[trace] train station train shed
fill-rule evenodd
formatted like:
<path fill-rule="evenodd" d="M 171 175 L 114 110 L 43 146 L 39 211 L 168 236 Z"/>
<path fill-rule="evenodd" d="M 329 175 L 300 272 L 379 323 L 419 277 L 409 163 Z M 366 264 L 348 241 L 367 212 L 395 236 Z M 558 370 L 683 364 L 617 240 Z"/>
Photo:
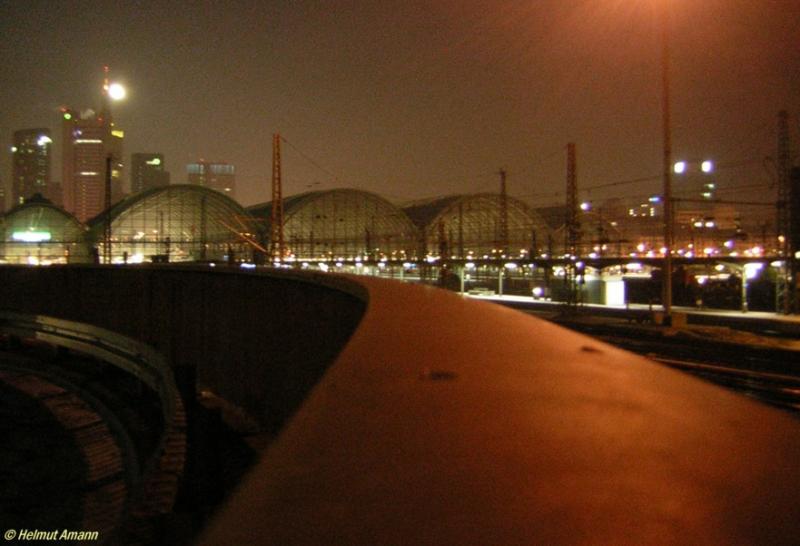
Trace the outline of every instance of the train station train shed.
<path fill-rule="evenodd" d="M 419 231 L 403 210 L 376 194 L 355 189 L 334 189 L 303 193 L 283 199 L 285 255 L 290 258 L 313 261 L 362 259 L 367 260 L 390 259 L 394 260 L 415 259 L 419 248 Z M 272 202 L 248 207 L 248 212 L 260 223 L 269 226 L 272 209 Z"/>
<path fill-rule="evenodd" d="M 524 257 L 532 253 L 537 254 L 546 244 L 550 229 L 544 219 L 520 200 L 495 194 L 484 193 L 469 195 L 455 195 L 416 202 L 403 209 L 422 232 L 426 251 L 430 255 L 452 258 L 477 258 Z"/>
<path fill-rule="evenodd" d="M 196 185 L 171 185 L 147 190 L 128 197 L 88 222 L 90 239 L 102 256 L 106 226 L 110 222 L 111 261 L 118 263 L 124 261 L 132 263 L 148 261 L 207 261 L 237 259 L 250 259 L 259 251 L 257 227 L 248 214 L 238 203 L 220 192 Z"/>
<path fill-rule="evenodd" d="M 63 263 L 77 263 L 89 261 L 89 250 L 86 243 L 86 228 L 72 215 L 61 209 L 37 193 L 24 203 L 13 208 L 0 219 L 0 263 L 40 265 Z"/>

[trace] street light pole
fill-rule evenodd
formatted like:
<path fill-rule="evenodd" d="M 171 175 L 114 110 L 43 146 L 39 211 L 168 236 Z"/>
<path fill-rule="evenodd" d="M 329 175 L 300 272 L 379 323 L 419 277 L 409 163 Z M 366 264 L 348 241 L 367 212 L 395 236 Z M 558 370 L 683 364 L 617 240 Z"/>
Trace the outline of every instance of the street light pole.
<path fill-rule="evenodd" d="M 662 50 L 662 104 L 663 138 L 663 201 L 664 223 L 664 250 L 665 248 L 662 287 L 662 302 L 664 313 L 664 325 L 671 325 L 672 291 L 672 257 L 673 235 L 673 207 L 671 181 L 671 170 L 672 166 L 670 105 L 669 84 L 669 59 L 670 55 L 668 5 L 668 0 L 660 0 L 660 15 Z"/>

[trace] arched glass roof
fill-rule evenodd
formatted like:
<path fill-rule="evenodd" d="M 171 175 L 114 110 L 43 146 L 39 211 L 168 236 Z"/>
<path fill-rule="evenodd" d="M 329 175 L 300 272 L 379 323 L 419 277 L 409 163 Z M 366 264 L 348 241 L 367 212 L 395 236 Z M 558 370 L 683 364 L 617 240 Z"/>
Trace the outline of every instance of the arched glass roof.
<path fill-rule="evenodd" d="M 543 218 L 521 201 L 512 197 L 506 197 L 506 234 L 503 233 L 502 218 L 503 201 L 500 194 L 482 194 L 450 196 L 412 204 L 404 209 L 424 233 L 428 254 L 459 258 L 478 257 L 494 257 L 504 254 L 508 256 L 528 255 L 532 250 L 537 256 L 546 245 L 550 230 Z"/>
<path fill-rule="evenodd" d="M 376 194 L 354 189 L 334 189 L 300 194 L 284 199 L 284 239 L 287 251 L 298 259 L 312 260 L 329 259 L 351 259 L 355 258 L 374 259 L 389 258 L 400 259 L 415 256 L 419 241 L 418 230 L 402 210 Z M 249 212 L 257 218 L 269 223 L 271 211 L 271 202 L 248 208 Z"/>
<path fill-rule="evenodd" d="M 0 223 L 0 240 L 2 244 L 0 251 L 0 258 L 10 263 L 60 263 L 76 261 L 86 261 L 88 254 L 86 243 L 86 229 L 75 217 L 56 206 L 48 200 L 37 195 L 28 199 L 25 203 L 14 208 L 5 215 Z"/>
<path fill-rule="evenodd" d="M 84 241 L 86 229 L 75 217 L 43 198 L 31 198 L 25 203 L 14 208 L 3 217 L 3 240 L 23 242 L 38 238 L 34 236 L 25 236 L 24 233 L 38 233 L 40 242 L 43 238 L 51 242 L 66 242 L 70 243 Z"/>
<path fill-rule="evenodd" d="M 92 239 L 101 246 L 104 239 L 104 228 L 109 218 L 111 223 L 111 239 L 113 260 L 144 261 L 157 257 L 171 261 L 210 260 L 226 259 L 231 252 L 236 253 L 237 257 L 248 257 L 258 245 L 254 225 L 248 213 L 236 202 L 220 192 L 196 185 L 172 185 L 150 189 L 130 196 L 89 222 Z"/>

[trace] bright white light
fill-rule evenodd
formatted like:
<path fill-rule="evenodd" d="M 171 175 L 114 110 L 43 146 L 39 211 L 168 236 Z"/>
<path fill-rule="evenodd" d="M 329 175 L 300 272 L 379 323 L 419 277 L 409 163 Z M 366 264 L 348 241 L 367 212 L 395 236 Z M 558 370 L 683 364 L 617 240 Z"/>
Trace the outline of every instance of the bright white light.
<path fill-rule="evenodd" d="M 751 280 L 757 277 L 758 273 L 763 267 L 763 263 L 748 263 L 744 264 L 744 268 L 746 279 Z"/>
<path fill-rule="evenodd" d="M 22 242 L 33 243 L 38 242 L 42 242 L 51 240 L 51 232 L 33 231 L 25 231 L 21 232 L 12 232 L 12 240 Z"/>
<path fill-rule="evenodd" d="M 517 269 L 517 264 L 512 262 L 511 262 L 504 264 L 504 267 L 509 270 L 513 270 Z"/>
<path fill-rule="evenodd" d="M 322 262 L 318 264 L 319 269 L 324 272 L 327 272 L 329 268 L 327 264 Z"/>
<path fill-rule="evenodd" d="M 52 139 L 46 135 L 41 135 L 37 141 L 38 146 L 43 147 L 47 145 L 48 144 L 52 143 Z"/>
<path fill-rule="evenodd" d="M 735 243 L 733 240 L 727 240 L 726 242 L 725 240 L 724 246 L 729 249 L 731 249 L 734 247 Z"/>
<path fill-rule="evenodd" d="M 543 288 L 541 287 L 534 287 L 532 291 L 533 296 L 538 298 L 542 296 L 544 292 Z"/>
<path fill-rule="evenodd" d="M 657 195 L 649 197 L 649 202 L 652 203 L 657 203 L 661 201 L 661 200 L 660 196 Z"/>
<path fill-rule="evenodd" d="M 108 95 L 111 99 L 116 101 L 124 99 L 126 96 L 126 90 L 121 84 L 117 83 L 111 83 L 108 88 Z"/>
<path fill-rule="evenodd" d="M 580 209 L 583 211 L 589 211 L 591 208 L 591 203 L 589 202 L 582 202 L 580 205 Z"/>
<path fill-rule="evenodd" d="M 707 228 L 711 228 L 715 227 L 715 222 L 713 221 L 706 221 L 704 225 Z"/>
<path fill-rule="evenodd" d="M 685 161 L 679 161 L 674 164 L 673 169 L 676 174 L 682 174 L 686 171 L 687 165 Z"/>
<path fill-rule="evenodd" d="M 605 305 L 620 306 L 625 305 L 625 283 L 621 280 L 617 280 L 615 281 L 607 281 L 605 285 L 606 288 L 605 293 Z"/>
<path fill-rule="evenodd" d="M 241 263 L 240 266 L 240 268 L 245 269 L 255 269 L 256 267 L 256 265 L 251 263 Z"/>
<path fill-rule="evenodd" d="M 701 163 L 701 168 L 702 172 L 707 173 L 711 173 L 714 169 L 714 165 L 712 161 L 710 160 L 706 160 Z"/>

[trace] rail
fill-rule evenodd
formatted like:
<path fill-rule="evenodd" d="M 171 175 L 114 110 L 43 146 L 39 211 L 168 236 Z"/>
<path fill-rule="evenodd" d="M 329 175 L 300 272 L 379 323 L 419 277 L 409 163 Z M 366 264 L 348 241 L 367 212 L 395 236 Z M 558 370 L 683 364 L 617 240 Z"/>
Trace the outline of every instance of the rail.
<path fill-rule="evenodd" d="M 163 428 L 155 447 L 143 466 L 139 476 L 134 477 L 134 494 L 141 493 L 143 486 L 156 470 L 174 430 L 185 425 L 182 404 L 173 379 L 172 371 L 162 356 L 146 344 L 97 326 L 40 315 L 36 315 L 0 310 L 0 333 L 26 339 L 34 339 L 58 347 L 62 347 L 97 359 L 113 365 L 136 378 L 153 390 L 159 396 Z"/>

